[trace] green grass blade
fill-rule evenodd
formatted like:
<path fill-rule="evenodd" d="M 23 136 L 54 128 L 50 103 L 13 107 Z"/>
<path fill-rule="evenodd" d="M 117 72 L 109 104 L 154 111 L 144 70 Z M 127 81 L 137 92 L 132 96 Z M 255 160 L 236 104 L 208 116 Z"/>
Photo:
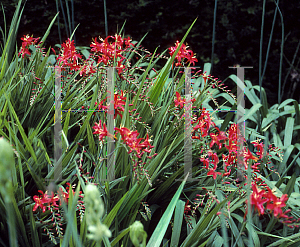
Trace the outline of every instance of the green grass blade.
<path fill-rule="evenodd" d="M 33 216 L 32 210 L 30 208 L 29 212 L 30 216 L 30 227 L 32 235 L 32 241 L 33 247 L 38 247 L 42 246 L 40 244 L 38 233 L 38 232 L 35 220 Z"/>
<path fill-rule="evenodd" d="M 246 108 L 246 113 L 243 120 L 242 118 L 239 122 L 238 120 L 238 125 L 241 121 L 241 120 L 245 121 L 249 119 L 251 115 L 252 117 L 257 111 L 259 109 L 262 107 L 262 104 L 258 103 L 254 105 L 248 110 Z"/>
<path fill-rule="evenodd" d="M 113 240 L 111 243 L 111 246 L 115 246 L 126 234 L 130 232 L 130 228 L 129 227 L 125 229 L 120 232 L 118 236 L 114 239 Z"/>
<path fill-rule="evenodd" d="M 173 197 L 171 201 L 163 215 L 155 229 L 147 245 L 147 247 L 159 247 L 162 242 L 163 238 L 168 227 L 170 221 L 173 214 L 174 209 L 177 202 L 182 191 L 188 176 L 188 173 L 186 177 L 185 177 L 177 191 Z"/>
<path fill-rule="evenodd" d="M 184 201 L 180 200 L 178 200 L 176 204 L 174 219 L 174 222 L 176 222 L 173 227 L 172 235 L 171 240 L 171 246 L 179 246 L 179 241 L 182 225 L 183 216 L 185 204 Z"/>
<path fill-rule="evenodd" d="M 57 13 L 52 20 L 49 26 L 41 40 L 42 43 L 44 43 L 47 37 L 50 33 L 50 31 L 56 19 L 59 14 L 60 13 Z"/>
<path fill-rule="evenodd" d="M 109 228 L 112 223 L 118 212 L 122 204 L 128 193 L 127 191 L 124 195 L 118 202 L 105 218 L 103 221 L 103 223 L 107 225 Z"/>
<path fill-rule="evenodd" d="M 292 144 L 293 131 L 294 123 L 295 119 L 291 117 L 288 117 L 286 123 L 285 129 L 284 142 L 284 146 L 287 147 Z"/>

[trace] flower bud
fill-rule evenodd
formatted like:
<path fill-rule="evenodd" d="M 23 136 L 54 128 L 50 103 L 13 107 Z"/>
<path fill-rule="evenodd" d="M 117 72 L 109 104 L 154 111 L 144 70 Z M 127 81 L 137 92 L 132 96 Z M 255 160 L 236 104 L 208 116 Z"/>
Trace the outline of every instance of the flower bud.
<path fill-rule="evenodd" d="M 8 193 L 7 193 L 10 189 L 12 185 L 11 181 L 12 173 L 11 175 L 12 167 L 13 165 L 14 167 L 14 157 L 13 153 L 14 153 L 12 148 L 8 141 L 6 141 L 3 137 L 1 138 L 0 139 L 0 182 L 1 186 L 0 187 L 0 191 L 7 202 L 8 201 L 10 200 Z"/>
<path fill-rule="evenodd" d="M 101 223 L 101 219 L 104 213 L 104 204 L 102 200 L 98 189 L 95 185 L 92 184 L 88 184 L 85 189 L 85 194 L 84 198 L 85 204 L 85 211 L 86 221 L 90 234 L 87 235 L 88 238 L 97 241 L 103 238 L 104 237 L 111 237 L 111 232 L 106 225 L 105 225 Z"/>
<path fill-rule="evenodd" d="M 143 224 L 139 221 L 135 221 L 130 227 L 130 238 L 135 247 L 145 247 L 146 245 L 147 234 L 144 230 Z"/>

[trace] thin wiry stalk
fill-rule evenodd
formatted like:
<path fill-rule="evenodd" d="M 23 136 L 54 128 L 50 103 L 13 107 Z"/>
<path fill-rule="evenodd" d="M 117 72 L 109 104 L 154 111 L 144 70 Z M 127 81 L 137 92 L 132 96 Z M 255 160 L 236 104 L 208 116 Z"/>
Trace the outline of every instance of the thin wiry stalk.
<path fill-rule="evenodd" d="M 281 97 L 282 97 L 284 93 L 284 89 L 287 81 L 288 76 L 289 76 L 291 71 L 294 66 L 295 61 L 300 47 L 300 41 L 299 41 L 295 52 L 291 63 L 290 66 L 288 73 L 286 75 L 282 89 Z"/>
<path fill-rule="evenodd" d="M 71 5 L 72 19 L 72 28 L 73 32 L 75 29 L 74 22 L 75 24 L 74 19 L 74 2 L 75 1 L 71 0 Z M 76 40 L 75 35 L 74 33 L 74 41 L 76 45 Z"/>
<path fill-rule="evenodd" d="M 296 64 L 295 68 L 298 68 L 300 63 L 300 58 L 299 58 Z"/>
<path fill-rule="evenodd" d="M 105 30 L 106 38 L 108 35 L 108 30 L 107 15 L 106 4 L 106 0 L 104 0 L 104 10 L 105 24 Z"/>
<path fill-rule="evenodd" d="M 215 0 L 214 13 L 213 27 L 212 40 L 212 47 L 211 62 L 211 74 L 213 70 L 214 60 L 214 53 L 215 37 L 215 29 L 216 25 L 217 9 L 217 0 Z"/>
<path fill-rule="evenodd" d="M 269 54 L 271 44 L 272 40 L 273 33 L 275 25 L 276 18 L 277 14 L 277 6 L 275 9 L 273 20 L 272 27 L 269 39 L 269 43 L 268 44 L 266 56 L 263 72 L 261 78 L 261 80 L 263 80 L 267 65 Z"/>
<path fill-rule="evenodd" d="M 3 37 L 4 45 L 6 43 L 7 37 L 6 22 L 6 20 L 4 8 L 2 4 L 3 3 L 1 3 L 3 15 L 4 27 L 4 33 Z"/>
<path fill-rule="evenodd" d="M 61 0 L 60 1 L 60 3 L 62 11 L 64 21 L 65 25 L 65 29 L 66 31 L 67 37 L 70 37 L 70 33 L 69 32 L 67 23 L 66 18 L 64 11 L 64 8 Z"/>
<path fill-rule="evenodd" d="M 60 44 L 62 44 L 62 42 L 60 28 L 59 15 L 57 17 L 58 28 L 58 32 Z M 58 0 L 56 0 L 56 7 L 58 13 L 59 11 Z"/>
<path fill-rule="evenodd" d="M 280 58 L 279 73 L 279 77 L 278 94 L 278 104 L 282 103 L 281 102 L 281 83 L 282 69 L 283 55 L 284 39 L 284 27 L 283 16 L 278 5 L 279 0 L 277 2 L 274 0 L 274 2 L 276 5 L 276 6 L 278 9 L 281 20 L 282 32 L 281 49 Z"/>
<path fill-rule="evenodd" d="M 265 10 L 266 0 L 263 1 L 262 18 L 261 30 L 260 45 L 259 62 L 259 78 L 260 94 L 260 102 L 262 105 L 262 97 L 261 93 L 262 81 L 262 52 L 263 40 L 264 22 L 265 14 Z"/>
<path fill-rule="evenodd" d="M 70 14 L 69 10 L 68 1 L 67 0 L 65 1 L 66 7 L 68 20 L 69 28 L 69 33 L 71 37 L 71 33 L 72 35 L 73 30 L 71 26 L 72 23 L 71 22 Z"/>
<path fill-rule="evenodd" d="M 248 230 L 249 233 L 248 240 L 249 247 L 254 247 L 252 232 L 250 229 L 252 228 L 254 232 L 252 219 L 251 204 L 251 199 L 250 201 L 251 193 L 251 167 L 252 166 L 248 165 L 247 174 L 247 188 L 246 188 L 248 200 L 247 203 L 248 212 L 247 213 L 247 222 L 249 223 L 250 227 Z"/>

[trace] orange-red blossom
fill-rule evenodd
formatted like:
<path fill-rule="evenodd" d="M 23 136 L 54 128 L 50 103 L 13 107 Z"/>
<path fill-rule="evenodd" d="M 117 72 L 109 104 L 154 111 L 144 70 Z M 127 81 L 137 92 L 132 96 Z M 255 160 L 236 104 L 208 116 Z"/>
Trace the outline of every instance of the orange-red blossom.
<path fill-rule="evenodd" d="M 285 214 L 284 212 L 283 214 L 282 208 L 286 206 L 286 203 L 288 199 L 288 195 L 284 194 L 279 198 L 275 196 L 271 189 L 267 186 L 267 192 L 263 189 L 259 189 L 255 183 L 252 183 L 252 192 L 250 196 L 250 201 L 252 206 L 258 211 L 260 215 L 263 215 L 266 209 L 270 210 L 270 212 L 274 214 L 275 217 L 286 218 L 287 218 Z"/>

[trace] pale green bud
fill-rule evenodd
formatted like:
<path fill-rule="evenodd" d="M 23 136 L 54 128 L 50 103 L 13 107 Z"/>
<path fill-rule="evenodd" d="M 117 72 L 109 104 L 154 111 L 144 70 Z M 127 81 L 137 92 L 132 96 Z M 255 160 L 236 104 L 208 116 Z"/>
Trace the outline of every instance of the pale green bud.
<path fill-rule="evenodd" d="M 90 233 L 88 234 L 87 235 L 88 238 L 93 240 L 97 241 L 103 238 L 104 237 L 110 237 L 112 236 L 111 232 L 106 225 L 102 224 L 100 221 L 96 224 L 98 225 L 89 225 L 88 228 L 87 228 Z"/>
<path fill-rule="evenodd" d="M 86 222 L 88 226 L 88 229 L 90 233 L 86 236 L 90 239 L 96 240 L 96 241 L 101 239 L 104 237 L 111 237 L 111 233 L 107 226 L 101 223 L 101 219 L 104 213 L 104 204 L 101 198 L 101 196 L 98 189 L 95 185 L 91 184 L 88 184 L 85 188 L 85 193 L 84 197 L 85 205 L 85 210 Z"/>
<path fill-rule="evenodd" d="M 147 234 L 144 230 L 143 224 L 139 221 L 135 221 L 130 227 L 130 238 L 135 247 L 145 247 L 146 245 Z"/>
<path fill-rule="evenodd" d="M 14 157 L 13 153 L 14 153 L 12 148 L 8 141 L 6 141 L 3 137 L 1 138 L 0 139 L 0 182 L 1 186 L 0 187 L 0 191 L 4 197 L 6 201 L 10 200 L 8 193 L 8 190 L 11 188 L 12 184 L 12 180 L 11 182 L 12 175 L 11 170 L 12 172 L 12 166 L 14 166 Z"/>

